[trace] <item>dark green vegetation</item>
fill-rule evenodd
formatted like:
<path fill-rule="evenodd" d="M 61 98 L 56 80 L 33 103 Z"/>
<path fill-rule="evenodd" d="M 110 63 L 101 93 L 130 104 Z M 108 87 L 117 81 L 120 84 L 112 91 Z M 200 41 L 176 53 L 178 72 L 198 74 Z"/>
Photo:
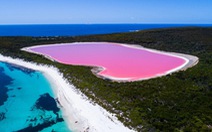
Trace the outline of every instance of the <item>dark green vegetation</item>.
<path fill-rule="evenodd" d="M 105 35 L 77 37 L 46 37 L 41 38 L 25 37 L 0 37 L 0 53 L 4 55 L 16 57 L 31 61 L 53 65 L 59 68 L 66 78 L 91 99 L 110 111 L 117 114 L 117 117 L 126 125 L 139 131 L 192 131 L 212 131 L 212 28 L 180 28 L 176 29 L 166 29 L 142 31 L 133 33 L 129 33 Z M 28 53 L 18 50 L 22 47 L 47 43 L 73 42 L 76 41 L 100 41 L 119 42 L 133 44 L 138 44 L 147 47 L 166 51 L 170 51 L 191 54 L 199 57 L 200 61 L 195 67 L 170 75 L 154 79 L 144 81 L 125 83 L 112 82 L 98 78 L 92 74 L 89 67 L 72 66 L 64 65 L 50 61 L 41 56 Z"/>

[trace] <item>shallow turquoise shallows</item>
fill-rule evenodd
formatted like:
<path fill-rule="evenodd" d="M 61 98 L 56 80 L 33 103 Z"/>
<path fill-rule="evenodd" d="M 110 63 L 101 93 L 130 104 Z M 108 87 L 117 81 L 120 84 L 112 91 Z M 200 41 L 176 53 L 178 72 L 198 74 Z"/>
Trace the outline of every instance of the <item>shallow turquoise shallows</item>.
<path fill-rule="evenodd" d="M 0 132 L 7 132 L 16 131 L 20 132 L 25 131 L 35 132 L 39 131 L 44 132 L 49 132 L 53 131 L 60 132 L 70 132 L 62 116 L 61 111 L 57 105 L 55 98 L 50 85 L 46 78 L 40 72 L 21 67 L 16 65 L 0 62 Z"/>

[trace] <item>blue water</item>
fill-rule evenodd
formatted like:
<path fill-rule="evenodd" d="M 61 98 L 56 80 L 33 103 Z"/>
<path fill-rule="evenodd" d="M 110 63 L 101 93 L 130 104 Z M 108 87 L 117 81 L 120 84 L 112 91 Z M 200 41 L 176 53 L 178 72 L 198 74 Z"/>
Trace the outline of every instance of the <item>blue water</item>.
<path fill-rule="evenodd" d="M 138 30 L 151 29 L 161 28 L 178 27 L 198 26 L 199 27 L 212 27 L 212 24 L 60 24 L 56 25 L 52 24 L 53 25 L 0 25 L 0 36 L 77 36 L 84 35 L 103 34 L 116 33 L 125 32 L 129 32 Z"/>
<path fill-rule="evenodd" d="M 60 109 L 56 102 L 57 102 L 52 91 L 49 83 L 44 76 L 40 72 L 21 67 L 16 65 L 0 62 L 0 132 L 10 132 L 14 131 L 21 132 L 38 132 L 36 131 L 45 132 L 49 132 L 53 131 L 60 132 L 66 132 L 70 131 L 65 123 Z"/>

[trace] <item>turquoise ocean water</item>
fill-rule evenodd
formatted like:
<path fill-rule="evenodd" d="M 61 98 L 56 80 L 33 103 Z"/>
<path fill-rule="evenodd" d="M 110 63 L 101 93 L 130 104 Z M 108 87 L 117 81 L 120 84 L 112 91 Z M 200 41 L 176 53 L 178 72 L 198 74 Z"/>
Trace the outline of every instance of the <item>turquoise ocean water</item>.
<path fill-rule="evenodd" d="M 67 126 L 62 116 L 61 111 L 57 105 L 56 100 L 52 91 L 49 83 L 44 76 L 40 72 L 21 67 L 16 65 L 0 62 L 0 132 L 10 132 L 14 131 L 21 132 L 35 132 L 39 131 L 44 132 L 66 132 L 70 131 Z"/>

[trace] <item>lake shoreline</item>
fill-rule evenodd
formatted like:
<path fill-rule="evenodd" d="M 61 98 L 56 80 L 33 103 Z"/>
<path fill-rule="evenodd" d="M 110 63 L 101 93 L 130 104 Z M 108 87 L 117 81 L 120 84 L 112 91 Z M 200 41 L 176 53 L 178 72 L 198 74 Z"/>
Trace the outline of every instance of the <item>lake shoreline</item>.
<path fill-rule="evenodd" d="M 126 47 L 131 48 L 144 50 L 155 53 L 165 55 L 174 57 L 179 58 L 185 60 L 185 64 L 181 65 L 162 74 L 159 74 L 153 77 L 141 78 L 136 80 L 132 80 L 129 78 L 118 78 L 111 76 L 100 75 L 101 72 L 105 70 L 106 70 L 106 68 L 102 66 L 84 65 L 73 64 L 69 64 L 67 65 L 82 66 L 92 67 L 91 71 L 95 76 L 102 79 L 109 80 L 113 82 L 120 82 L 118 83 L 124 82 L 128 82 L 141 81 L 164 76 L 171 74 L 175 72 L 182 71 L 182 70 L 185 71 L 185 70 L 194 66 L 199 62 L 199 58 L 195 56 L 186 54 L 172 52 L 168 52 L 159 50 L 152 49 L 143 47 L 143 46 L 132 44 L 134 45 L 129 44 L 117 43 L 112 43 L 115 44 L 120 45 Z M 47 55 L 31 50 L 31 48 L 37 48 L 50 45 L 53 46 L 61 45 L 74 44 L 72 45 L 87 43 L 98 43 L 96 42 L 76 42 L 72 43 L 68 43 L 52 44 L 39 45 L 35 46 L 25 47 L 20 50 L 31 53 L 40 55 L 54 62 L 55 62 L 64 63 L 62 62 L 61 62 L 48 55 Z M 97 42 L 100 43 L 109 43 L 107 42 Z"/>

